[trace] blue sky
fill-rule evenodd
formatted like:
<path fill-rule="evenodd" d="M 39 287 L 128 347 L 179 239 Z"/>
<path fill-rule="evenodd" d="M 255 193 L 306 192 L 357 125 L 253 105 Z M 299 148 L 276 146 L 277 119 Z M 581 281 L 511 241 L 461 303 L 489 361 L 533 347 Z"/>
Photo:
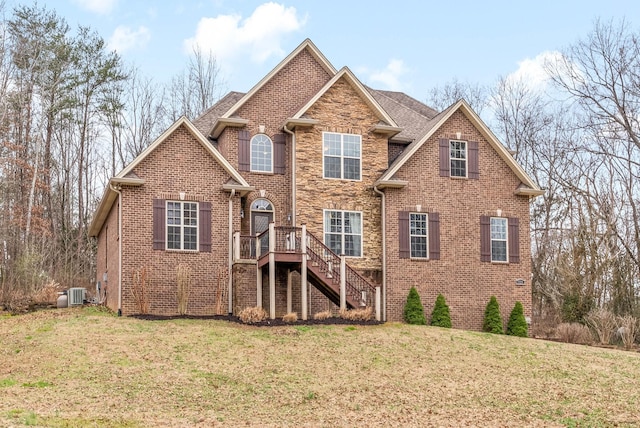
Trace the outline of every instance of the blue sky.
<path fill-rule="evenodd" d="M 634 0 L 528 1 L 427 1 L 330 0 L 318 1 L 279 0 L 273 2 L 244 0 L 191 0 L 161 1 L 139 0 L 40 0 L 39 4 L 55 10 L 73 27 L 84 25 L 96 30 L 128 63 L 137 65 L 144 74 L 162 83 L 185 68 L 192 45 L 196 44 L 215 54 L 228 90 L 247 91 L 306 38 L 310 38 L 336 68 L 347 66 L 366 84 L 379 89 L 400 90 L 422 101 L 426 100 L 429 89 L 453 80 L 491 84 L 502 76 L 526 72 L 533 77 L 541 59 L 587 35 L 596 20 L 625 19 L 635 31 L 640 27 L 640 3 Z M 7 0 L 8 8 L 20 2 Z"/>

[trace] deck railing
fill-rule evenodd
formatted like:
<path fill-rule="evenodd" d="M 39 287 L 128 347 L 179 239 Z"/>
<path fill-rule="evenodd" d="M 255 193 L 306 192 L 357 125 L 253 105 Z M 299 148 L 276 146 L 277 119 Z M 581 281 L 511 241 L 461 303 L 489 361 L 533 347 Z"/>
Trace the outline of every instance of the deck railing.
<path fill-rule="evenodd" d="M 326 280 L 339 287 L 341 283 L 341 275 L 344 270 L 345 284 L 345 292 L 349 300 L 360 306 L 374 307 L 376 296 L 376 288 L 372 285 L 356 271 L 344 262 L 344 256 L 339 256 L 312 234 L 306 230 L 306 250 L 309 263 L 313 263 L 325 276 Z M 234 245 L 234 258 L 239 259 L 259 259 L 269 253 L 269 242 L 270 236 L 269 229 L 256 236 L 250 236 L 235 234 Z M 302 228 L 279 226 L 274 228 L 275 241 L 274 252 L 289 252 L 302 253 Z"/>

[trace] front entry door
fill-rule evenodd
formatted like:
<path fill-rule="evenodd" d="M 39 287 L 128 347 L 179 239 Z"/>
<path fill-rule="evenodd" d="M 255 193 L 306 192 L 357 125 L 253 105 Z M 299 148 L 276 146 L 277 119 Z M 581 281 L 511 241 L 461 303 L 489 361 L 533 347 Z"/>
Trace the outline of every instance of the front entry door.
<path fill-rule="evenodd" d="M 251 221 L 252 235 L 254 236 L 258 235 L 268 229 L 269 225 L 273 220 L 273 212 L 267 212 L 253 211 Z"/>
<path fill-rule="evenodd" d="M 251 212 L 251 221 L 252 235 L 256 236 L 267 230 L 269 228 L 269 224 L 273 221 L 273 212 L 255 211 Z M 263 255 L 268 252 L 268 242 L 265 238 L 261 243 L 261 254 Z"/>

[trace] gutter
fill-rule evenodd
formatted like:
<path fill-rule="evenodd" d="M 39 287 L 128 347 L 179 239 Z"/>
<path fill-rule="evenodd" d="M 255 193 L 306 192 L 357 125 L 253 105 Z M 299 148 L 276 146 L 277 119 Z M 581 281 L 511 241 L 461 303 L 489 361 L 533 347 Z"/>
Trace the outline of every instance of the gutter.
<path fill-rule="evenodd" d="M 123 238 L 122 233 L 122 201 L 121 186 L 119 185 L 115 186 L 109 182 L 109 188 L 118 194 L 118 267 L 118 308 L 117 312 L 118 316 L 122 316 L 122 242 Z"/>
<path fill-rule="evenodd" d="M 295 133 L 289 129 L 288 129 L 286 123 L 283 127 L 284 131 L 292 136 L 291 154 L 291 167 L 292 171 L 291 175 L 292 185 L 291 194 L 292 198 L 291 207 L 291 222 L 290 226 L 295 227 L 296 225 L 296 155 L 295 151 L 296 147 L 296 140 Z"/>
<path fill-rule="evenodd" d="M 382 315 L 382 321 L 386 323 L 387 308 L 386 310 L 387 298 L 387 290 L 386 292 L 387 285 L 386 274 L 387 270 L 386 263 L 387 265 L 386 247 L 387 249 L 386 236 L 386 202 L 385 193 L 378 189 L 377 185 L 373 185 L 373 189 L 377 194 L 381 195 L 381 209 L 382 243 Z"/>
<path fill-rule="evenodd" d="M 228 241 L 228 310 L 228 314 L 232 316 L 233 310 L 233 277 L 232 273 L 233 265 L 233 198 L 236 193 L 236 189 L 232 189 L 229 197 L 228 212 L 228 234 L 229 232 Z"/>

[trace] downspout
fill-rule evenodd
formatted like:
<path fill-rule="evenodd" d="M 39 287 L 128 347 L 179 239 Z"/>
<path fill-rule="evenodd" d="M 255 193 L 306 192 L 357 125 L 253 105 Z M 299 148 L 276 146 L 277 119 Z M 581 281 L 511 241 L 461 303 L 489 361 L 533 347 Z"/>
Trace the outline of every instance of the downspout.
<path fill-rule="evenodd" d="M 229 200 L 228 209 L 228 234 L 229 232 L 228 241 L 228 314 L 232 316 L 233 310 L 233 277 L 232 273 L 233 267 L 233 198 L 235 195 L 235 189 L 231 189 Z"/>
<path fill-rule="evenodd" d="M 387 315 L 386 302 L 387 293 L 386 286 L 386 277 L 387 279 L 386 270 L 386 225 L 386 204 L 385 193 L 381 191 L 374 184 L 373 190 L 381 196 L 381 206 L 382 240 L 382 308 L 382 321 L 386 323 L 386 313 Z"/>
<path fill-rule="evenodd" d="M 283 130 L 292 136 L 291 153 L 291 168 L 292 172 L 291 177 L 292 182 L 291 195 L 292 200 L 291 205 L 291 225 L 289 226 L 296 227 L 296 155 L 295 151 L 296 147 L 296 142 L 295 133 L 288 129 L 286 125 L 284 125 Z"/>
<path fill-rule="evenodd" d="M 118 194 L 118 267 L 118 310 L 117 312 L 118 316 L 122 316 L 122 239 L 123 241 L 122 232 L 122 201 L 121 186 L 114 186 L 109 182 L 109 188 Z"/>

